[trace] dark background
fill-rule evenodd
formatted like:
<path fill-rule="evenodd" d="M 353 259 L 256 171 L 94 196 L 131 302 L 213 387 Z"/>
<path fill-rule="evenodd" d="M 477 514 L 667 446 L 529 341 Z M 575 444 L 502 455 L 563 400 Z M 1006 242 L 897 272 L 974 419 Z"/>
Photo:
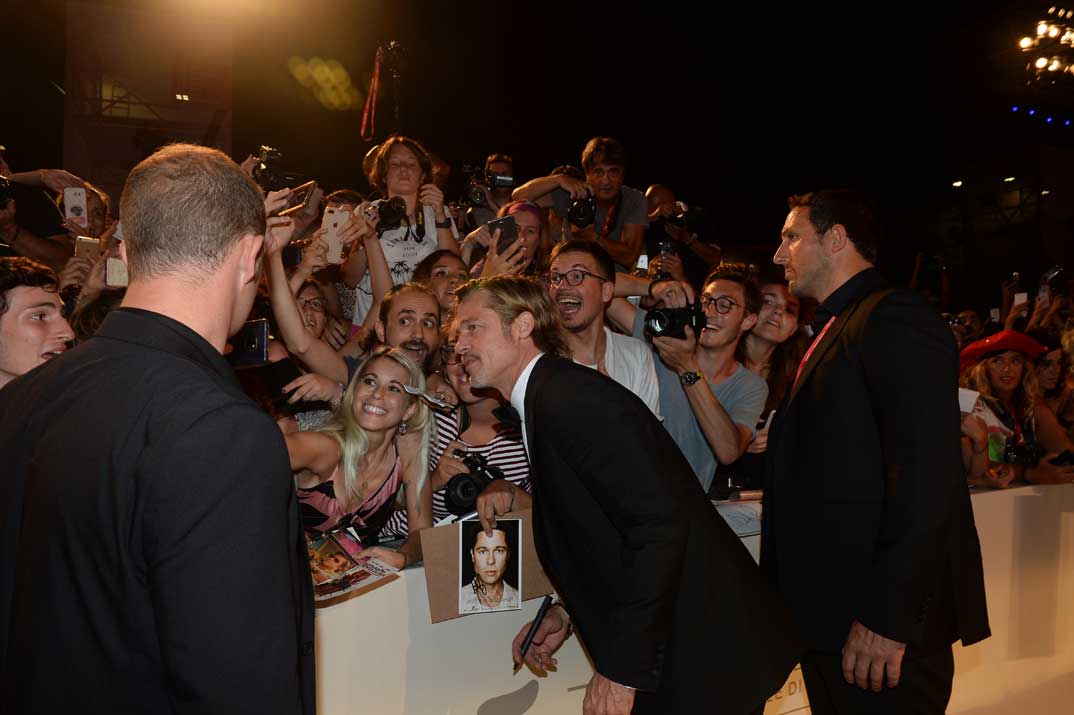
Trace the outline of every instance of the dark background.
<path fill-rule="evenodd" d="M 559 163 L 579 164 L 583 143 L 594 134 L 618 137 L 629 152 L 627 183 L 643 190 L 652 182 L 668 183 L 686 200 L 712 210 L 728 253 L 761 261 L 774 249 L 786 211 L 786 195 L 826 187 L 856 187 L 874 197 L 888 236 L 880 266 L 897 280 L 908 280 L 916 253 L 941 254 L 951 271 L 955 300 L 987 307 L 1000 277 L 1019 267 L 1027 276 L 1068 258 L 1072 222 L 1062 210 L 1050 219 L 1040 190 L 1048 187 L 1052 204 L 1070 204 L 1065 170 L 1074 132 L 1061 121 L 1074 115 L 1069 86 L 1027 85 L 1026 60 L 1016 46 L 1050 5 L 1032 2 L 818 4 L 740 3 L 732 5 L 518 2 L 367 2 L 219 0 L 233 32 L 232 153 L 238 160 L 264 142 L 282 149 L 287 167 L 309 172 L 327 186 L 365 188 L 359 163 L 370 145 L 359 139 L 360 107 L 343 113 L 323 108 L 287 71 L 290 55 L 339 60 L 365 96 L 377 45 L 395 38 L 409 51 L 400 89 L 401 127 L 453 165 L 449 199 L 462 192 L 461 164 L 499 150 L 513 155 L 520 180 L 546 174 Z M 0 137 L 16 169 L 61 165 L 66 14 L 64 2 L 7 3 L 3 20 L 9 53 Z M 390 102 L 382 102 L 377 115 L 378 139 L 392 126 Z M 176 11 L 176 2 L 95 3 Z M 1030 104 L 1041 109 L 1033 119 L 1023 109 Z M 1045 113 L 1060 120 L 1047 126 Z"/>

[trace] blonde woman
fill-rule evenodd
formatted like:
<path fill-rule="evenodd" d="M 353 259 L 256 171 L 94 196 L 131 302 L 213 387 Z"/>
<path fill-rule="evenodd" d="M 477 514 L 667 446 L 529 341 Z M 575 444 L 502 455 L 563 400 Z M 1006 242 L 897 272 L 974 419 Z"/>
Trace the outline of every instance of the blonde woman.
<path fill-rule="evenodd" d="M 403 350 L 388 347 L 377 350 L 362 364 L 344 394 L 343 400 L 333 419 L 317 431 L 286 435 L 292 470 L 296 471 L 296 484 L 304 526 L 309 532 L 320 533 L 349 528 L 363 544 L 370 544 L 391 515 L 398 495 L 405 505 L 411 530 L 407 539 L 397 551 L 373 546 L 363 550 L 362 556 L 374 556 L 399 569 L 422 559 L 418 530 L 431 526 L 431 494 L 427 478 L 429 444 L 434 427 L 428 407 L 419 399 L 405 393 L 408 385 L 425 391 L 424 373 Z"/>
<path fill-rule="evenodd" d="M 1044 352 L 1044 348 L 1031 337 L 1012 330 L 1006 330 L 970 344 L 961 351 L 961 386 L 979 392 L 981 397 L 972 415 L 963 420 L 963 456 L 970 484 L 1003 488 L 1020 479 L 1034 483 L 1065 483 L 1074 481 L 1074 467 L 1054 465 L 1049 461 L 1072 446 L 1049 407 L 1045 404 L 1035 371 L 1028 365 Z"/>

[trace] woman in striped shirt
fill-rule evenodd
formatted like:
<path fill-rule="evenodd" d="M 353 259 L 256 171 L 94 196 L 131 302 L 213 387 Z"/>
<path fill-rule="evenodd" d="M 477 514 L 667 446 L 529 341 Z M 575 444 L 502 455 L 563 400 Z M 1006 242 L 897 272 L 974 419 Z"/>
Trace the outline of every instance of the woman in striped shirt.
<path fill-rule="evenodd" d="M 532 507 L 532 489 L 529 479 L 528 463 L 521 433 L 514 427 L 503 424 L 492 413 L 500 403 L 497 398 L 475 393 L 470 389 L 470 381 L 455 353 L 454 325 L 451 337 L 441 349 L 444 376 L 459 398 L 459 405 L 449 413 L 433 412 L 436 422 L 435 441 L 431 446 L 429 464 L 433 503 L 432 514 L 434 524 L 450 514 L 445 503 L 446 485 L 454 475 L 471 471 L 461 460 L 453 455 L 456 449 L 483 457 L 488 466 L 499 468 L 504 476 L 503 483 L 489 487 L 510 490 L 514 511 Z M 384 530 L 384 538 L 403 537 L 407 535 L 406 511 L 395 511 Z"/>

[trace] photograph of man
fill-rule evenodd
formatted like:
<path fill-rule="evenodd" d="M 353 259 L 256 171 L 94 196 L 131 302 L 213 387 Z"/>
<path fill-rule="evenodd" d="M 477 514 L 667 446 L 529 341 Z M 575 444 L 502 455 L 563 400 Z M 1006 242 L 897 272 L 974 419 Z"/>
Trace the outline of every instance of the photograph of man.
<path fill-rule="evenodd" d="M 499 520 L 490 535 L 484 531 L 479 521 L 463 521 L 460 526 L 460 571 L 459 614 L 466 613 L 515 610 L 520 608 L 521 572 L 521 555 L 518 547 L 521 539 L 521 519 Z"/>

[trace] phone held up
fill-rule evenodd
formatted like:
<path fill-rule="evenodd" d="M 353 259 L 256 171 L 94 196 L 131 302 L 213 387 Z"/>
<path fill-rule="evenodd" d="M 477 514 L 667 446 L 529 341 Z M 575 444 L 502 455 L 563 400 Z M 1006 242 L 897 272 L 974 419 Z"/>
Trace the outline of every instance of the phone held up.
<path fill-rule="evenodd" d="M 517 224 L 513 216 L 508 215 L 504 217 L 495 219 L 488 222 L 487 226 L 490 236 L 494 236 L 497 229 L 501 230 L 496 249 L 497 254 L 501 256 L 517 242 L 519 238 L 519 232 Z"/>
<path fill-rule="evenodd" d="M 235 368 L 254 367 L 268 363 L 269 338 L 268 325 L 268 320 L 263 318 L 247 321 L 244 325 L 229 341 L 231 349 L 226 355 L 228 360 Z"/>

